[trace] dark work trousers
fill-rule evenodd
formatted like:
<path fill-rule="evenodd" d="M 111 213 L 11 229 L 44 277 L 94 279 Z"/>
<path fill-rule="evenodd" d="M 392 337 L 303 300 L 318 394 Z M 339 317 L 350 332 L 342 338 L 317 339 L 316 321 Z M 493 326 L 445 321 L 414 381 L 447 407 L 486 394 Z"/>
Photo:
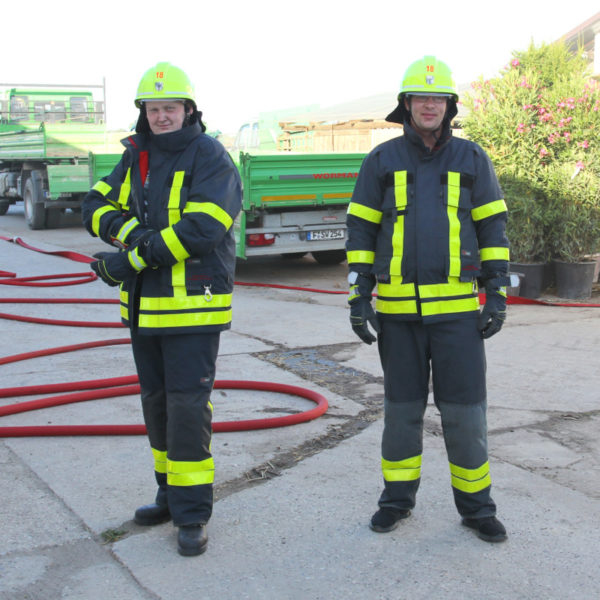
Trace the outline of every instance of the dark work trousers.
<path fill-rule="evenodd" d="M 219 345 L 220 332 L 196 334 L 166 335 L 141 335 L 133 330 L 131 334 L 133 353 L 141 388 L 142 407 L 150 445 L 155 456 L 155 473 L 159 488 L 156 498 L 158 504 L 167 503 L 176 526 L 208 522 L 212 512 L 214 468 L 207 468 L 213 464 L 210 448 L 212 429 L 212 407 L 210 397 L 215 377 L 215 368 Z M 179 479 L 170 472 L 172 465 L 193 472 L 191 478 Z M 200 471 L 203 483 L 197 485 L 193 478 Z M 164 468 L 157 467 L 157 455 L 167 459 L 162 462 Z"/>
<path fill-rule="evenodd" d="M 382 439 L 382 466 L 384 470 L 384 490 L 379 499 L 379 506 L 411 510 L 414 506 L 420 481 L 421 460 L 423 448 L 423 420 L 428 398 L 430 372 L 432 376 L 434 401 L 440 413 L 456 508 L 461 515 L 476 518 L 495 515 L 496 507 L 491 497 L 487 445 L 485 362 L 484 345 L 476 326 L 476 317 L 424 325 L 421 321 L 394 321 L 381 319 L 381 333 L 377 339 L 384 376 L 385 406 L 384 429 Z M 387 466 L 400 469 L 386 477 L 385 461 Z"/>

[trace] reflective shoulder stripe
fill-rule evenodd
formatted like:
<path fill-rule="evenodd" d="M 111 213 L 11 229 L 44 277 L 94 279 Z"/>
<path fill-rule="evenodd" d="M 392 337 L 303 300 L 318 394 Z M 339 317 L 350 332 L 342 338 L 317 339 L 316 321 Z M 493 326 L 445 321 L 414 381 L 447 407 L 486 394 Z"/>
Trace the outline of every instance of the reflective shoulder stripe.
<path fill-rule="evenodd" d="M 451 482 L 453 487 L 461 491 L 468 493 L 476 493 L 486 488 L 491 485 L 491 478 L 489 472 L 489 462 L 487 461 L 482 465 L 475 469 L 468 469 L 460 467 L 451 463 L 449 465 L 451 476 Z"/>
<path fill-rule="evenodd" d="M 106 197 L 112 189 L 110 185 L 105 182 L 100 180 L 100 181 L 96 182 L 96 184 L 91 188 Z"/>
<path fill-rule="evenodd" d="M 376 224 L 380 224 L 382 219 L 382 212 L 380 211 L 355 202 L 351 202 L 348 206 L 347 214 L 352 215 L 370 222 Z"/>
<path fill-rule="evenodd" d="M 471 213 L 473 221 L 478 221 L 486 218 L 503 212 L 507 212 L 507 207 L 504 199 L 500 199 L 483 205 L 479 207 L 472 209 Z"/>
<path fill-rule="evenodd" d="M 227 231 L 233 223 L 233 220 L 228 213 L 215 203 L 209 202 L 188 202 L 185 207 L 184 214 L 189 213 L 203 213 L 207 214 L 216 220 L 224 226 Z"/>
<path fill-rule="evenodd" d="M 129 199 L 131 187 L 130 177 L 131 175 L 131 168 L 128 168 L 124 181 L 122 182 L 118 199 L 118 204 L 125 209 L 129 207 Z"/>
<path fill-rule="evenodd" d="M 356 251 L 347 251 L 347 261 L 349 264 L 356 263 L 373 264 L 375 259 L 375 253 L 372 251 L 354 250 Z"/>
<path fill-rule="evenodd" d="M 503 247 L 490 247 L 486 248 L 480 248 L 480 255 L 481 261 L 494 260 L 503 260 L 510 261 L 510 253 L 509 248 Z"/>
<path fill-rule="evenodd" d="M 165 244 L 178 263 L 188 258 L 190 254 L 181 243 L 174 231 L 172 227 L 161 230 L 160 234 Z"/>
<path fill-rule="evenodd" d="M 97 236 L 100 236 L 100 222 L 102 216 L 108 213 L 117 210 L 112 206 L 106 205 L 94 211 L 92 219 L 92 229 Z"/>

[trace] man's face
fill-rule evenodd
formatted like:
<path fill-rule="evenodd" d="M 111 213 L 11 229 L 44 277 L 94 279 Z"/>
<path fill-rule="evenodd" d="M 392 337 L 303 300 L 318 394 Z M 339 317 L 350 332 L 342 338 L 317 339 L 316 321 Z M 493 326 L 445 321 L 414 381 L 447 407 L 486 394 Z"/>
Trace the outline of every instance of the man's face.
<path fill-rule="evenodd" d="M 174 131 L 181 129 L 185 118 L 185 107 L 182 101 L 173 100 L 171 101 L 152 101 L 146 102 L 146 113 L 151 131 L 156 135 Z"/>
<path fill-rule="evenodd" d="M 413 95 L 405 99 L 405 106 L 411 113 L 414 124 L 419 131 L 426 133 L 431 133 L 436 131 L 440 128 L 446 112 L 447 104 L 447 97 L 439 95 L 421 96 Z"/>

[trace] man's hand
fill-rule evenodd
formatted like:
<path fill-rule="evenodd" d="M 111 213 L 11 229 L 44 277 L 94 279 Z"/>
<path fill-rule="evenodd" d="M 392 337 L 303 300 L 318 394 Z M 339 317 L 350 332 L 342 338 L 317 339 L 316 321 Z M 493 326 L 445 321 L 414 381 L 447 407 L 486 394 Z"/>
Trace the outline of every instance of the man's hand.
<path fill-rule="evenodd" d="M 351 284 L 349 300 L 351 314 L 350 315 L 350 321 L 353 330 L 363 342 L 369 345 L 377 340 L 370 330 L 368 325 L 369 323 L 376 333 L 380 333 L 381 329 L 376 314 L 371 306 L 372 290 L 374 286 L 374 278 L 369 275 L 350 273 L 349 280 Z"/>
<path fill-rule="evenodd" d="M 506 318 L 506 300 L 507 298 L 506 289 L 503 284 L 503 278 L 497 278 L 489 280 L 485 284 L 486 302 L 478 318 L 478 328 L 483 339 L 489 338 L 500 331 Z"/>
<path fill-rule="evenodd" d="M 101 279 L 110 286 L 117 286 L 130 277 L 136 274 L 144 268 L 146 264 L 142 257 L 138 254 L 137 249 L 125 252 L 99 252 L 93 256 L 99 260 L 90 263 L 90 266 Z"/>

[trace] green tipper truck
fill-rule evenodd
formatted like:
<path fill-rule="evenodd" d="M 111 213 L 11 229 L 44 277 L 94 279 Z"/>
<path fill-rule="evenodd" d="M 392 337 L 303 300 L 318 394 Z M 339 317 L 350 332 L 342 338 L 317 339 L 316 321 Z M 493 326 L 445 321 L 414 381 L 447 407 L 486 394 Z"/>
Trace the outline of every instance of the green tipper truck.
<path fill-rule="evenodd" d="M 239 167 L 244 188 L 243 209 L 235 223 L 238 258 L 245 258 L 260 255 L 281 255 L 300 256 L 310 252 L 318 263 L 325 264 L 335 264 L 345 260 L 346 210 L 365 154 L 349 154 L 333 153 L 321 154 L 299 153 L 264 154 L 253 155 L 241 152 L 239 156 Z"/>
<path fill-rule="evenodd" d="M 101 101 L 95 101 L 92 88 L 105 86 L 48 86 L 33 84 L 0 84 L 4 91 L 0 100 L 0 216 L 7 212 L 9 205 L 23 200 L 26 222 L 32 230 L 56 227 L 64 209 L 79 210 L 84 195 L 97 180 L 112 170 L 123 150 L 118 141 L 125 136 L 125 132 L 109 132 L 104 124 L 104 95 Z"/>

